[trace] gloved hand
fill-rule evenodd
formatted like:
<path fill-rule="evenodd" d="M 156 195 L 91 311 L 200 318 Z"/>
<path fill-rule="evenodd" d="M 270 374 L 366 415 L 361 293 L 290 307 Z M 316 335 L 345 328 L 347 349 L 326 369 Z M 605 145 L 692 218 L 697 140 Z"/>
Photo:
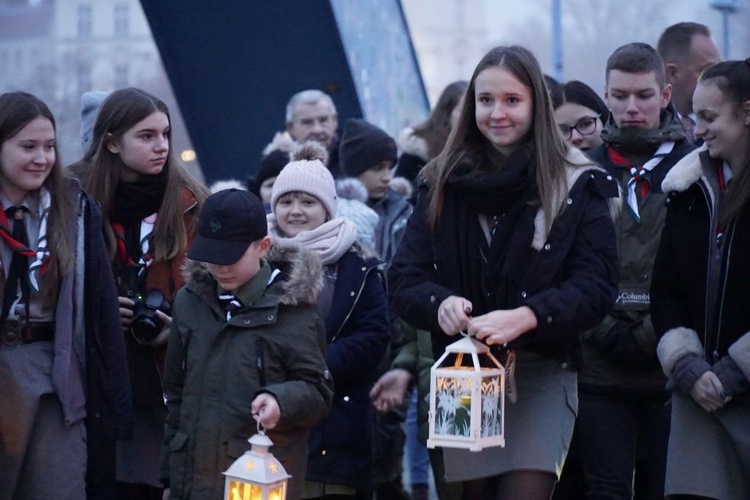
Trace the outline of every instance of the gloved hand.
<path fill-rule="evenodd" d="M 707 371 L 711 370 L 711 367 L 703 357 L 693 354 L 687 354 L 681 358 L 675 363 L 667 384 L 667 389 L 672 390 L 676 387 L 687 395 L 691 395 L 691 391 L 697 380 Z"/>
<path fill-rule="evenodd" d="M 617 320 L 611 328 L 603 334 L 595 337 L 595 344 L 613 361 L 635 368 L 649 369 L 658 367 L 658 360 L 655 353 L 649 353 L 643 348 L 634 334 L 633 329 L 641 326 L 641 321 L 631 322 L 624 320 Z"/>
<path fill-rule="evenodd" d="M 713 364 L 712 369 L 716 374 L 721 382 L 727 397 L 742 393 L 750 389 L 750 382 L 736 363 L 729 355 L 724 355 L 720 360 Z"/>

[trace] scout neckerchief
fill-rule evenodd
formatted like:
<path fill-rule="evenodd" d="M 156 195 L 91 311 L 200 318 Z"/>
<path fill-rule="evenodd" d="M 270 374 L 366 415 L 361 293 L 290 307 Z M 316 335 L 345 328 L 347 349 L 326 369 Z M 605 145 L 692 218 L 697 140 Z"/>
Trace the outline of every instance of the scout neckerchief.
<path fill-rule="evenodd" d="M 137 263 L 132 259 L 128 251 L 126 242 L 124 226 L 118 222 L 113 222 L 111 225 L 116 238 L 117 256 L 118 261 L 129 267 L 138 267 L 137 276 L 142 276 L 145 271 L 153 262 L 152 239 L 154 229 L 157 218 L 156 213 L 147 217 L 141 221 L 139 234 L 140 256 Z"/>
<path fill-rule="evenodd" d="M 670 141 L 661 144 L 654 154 L 654 156 L 640 167 L 632 165 L 628 160 L 613 148 L 608 148 L 609 159 L 617 166 L 628 168 L 631 176 L 627 183 L 627 203 L 635 220 L 640 223 L 640 216 L 638 206 L 638 194 L 642 200 L 649 192 L 650 187 L 648 179 L 650 173 L 662 160 L 666 156 L 670 154 L 674 147 L 675 143 Z M 640 193 L 636 194 L 636 187 L 640 187 Z"/>
<path fill-rule="evenodd" d="M 47 224 L 49 212 L 51 204 L 51 197 L 48 189 L 41 187 L 39 193 L 40 225 L 38 239 L 35 251 L 13 238 L 8 218 L 5 210 L 0 211 L 0 237 L 9 248 L 13 251 L 14 255 L 16 254 L 35 259 L 28 265 L 28 273 L 29 283 L 34 290 L 38 292 L 41 277 L 45 274 L 50 262 L 50 253 L 47 243 Z"/>

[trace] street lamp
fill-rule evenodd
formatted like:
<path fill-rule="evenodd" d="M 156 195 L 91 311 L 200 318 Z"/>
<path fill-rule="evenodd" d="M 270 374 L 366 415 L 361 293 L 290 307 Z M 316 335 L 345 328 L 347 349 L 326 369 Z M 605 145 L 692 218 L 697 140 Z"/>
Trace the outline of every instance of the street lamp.
<path fill-rule="evenodd" d="M 722 50 L 724 59 L 729 59 L 729 15 L 739 11 L 738 0 L 710 0 L 709 6 L 721 12 L 722 14 L 723 33 Z"/>

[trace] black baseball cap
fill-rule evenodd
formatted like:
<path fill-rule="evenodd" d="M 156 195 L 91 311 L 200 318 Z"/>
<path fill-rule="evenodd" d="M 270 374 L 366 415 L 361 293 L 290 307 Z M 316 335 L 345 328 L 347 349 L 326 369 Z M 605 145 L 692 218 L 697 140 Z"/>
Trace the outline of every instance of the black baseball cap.
<path fill-rule="evenodd" d="M 256 195 L 244 190 L 234 188 L 217 192 L 207 198 L 199 216 L 197 235 L 189 249 L 186 257 L 191 259 L 221 265 L 230 265 L 239 261 L 251 243 L 267 236 L 267 222 L 265 210 L 261 201 Z"/>

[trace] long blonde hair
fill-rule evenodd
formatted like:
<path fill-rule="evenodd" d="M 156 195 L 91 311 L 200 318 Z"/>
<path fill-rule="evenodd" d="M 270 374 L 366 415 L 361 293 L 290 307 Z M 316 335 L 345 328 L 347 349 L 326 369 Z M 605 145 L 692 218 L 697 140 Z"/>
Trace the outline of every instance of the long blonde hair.
<path fill-rule="evenodd" d="M 545 213 L 555 213 L 557 207 L 552 207 L 555 198 L 554 193 L 567 188 L 565 169 L 568 147 L 561 135 L 555 121 L 550 97 L 538 61 L 530 51 L 520 46 L 500 46 L 489 51 L 478 64 L 471 78 L 458 122 L 450 135 L 445 148 L 435 161 L 435 170 L 431 181 L 429 204 L 429 220 L 432 227 L 437 227 L 442 211 L 445 182 L 456 166 L 464 160 L 468 150 L 493 151 L 493 146 L 480 131 L 476 122 L 476 97 L 475 84 L 477 76 L 484 70 L 491 67 L 503 67 L 531 91 L 533 102 L 533 117 L 528 139 L 534 143 L 536 170 L 536 182 L 541 204 Z M 548 231 L 553 221 L 547 220 Z M 481 165 L 473 165 L 474 170 L 479 169 Z"/>
<path fill-rule="evenodd" d="M 82 176 L 84 189 L 99 201 L 108 220 L 112 220 L 115 196 L 120 180 L 120 172 L 125 167 L 119 154 L 112 153 L 106 145 L 112 140 L 119 140 L 129 130 L 139 122 L 158 110 L 164 113 L 171 120 L 168 108 L 163 101 L 143 90 L 131 87 L 115 91 L 106 98 L 99 112 L 94 126 L 92 142 L 82 161 Z M 165 193 L 159 209 L 153 237 L 154 259 L 158 261 L 173 259 L 188 246 L 188 235 L 195 229 L 196 217 L 190 220 L 190 227 L 186 227 L 183 219 L 184 209 L 182 202 L 181 186 L 187 187 L 195 196 L 198 203 L 195 211 L 197 215 L 207 195 L 207 189 L 193 179 L 175 159 L 173 153 L 170 128 L 168 134 L 170 145 L 165 166 L 167 173 L 167 181 Z M 112 257 L 115 251 L 114 236 L 111 227 L 108 223 L 106 229 Z"/>

